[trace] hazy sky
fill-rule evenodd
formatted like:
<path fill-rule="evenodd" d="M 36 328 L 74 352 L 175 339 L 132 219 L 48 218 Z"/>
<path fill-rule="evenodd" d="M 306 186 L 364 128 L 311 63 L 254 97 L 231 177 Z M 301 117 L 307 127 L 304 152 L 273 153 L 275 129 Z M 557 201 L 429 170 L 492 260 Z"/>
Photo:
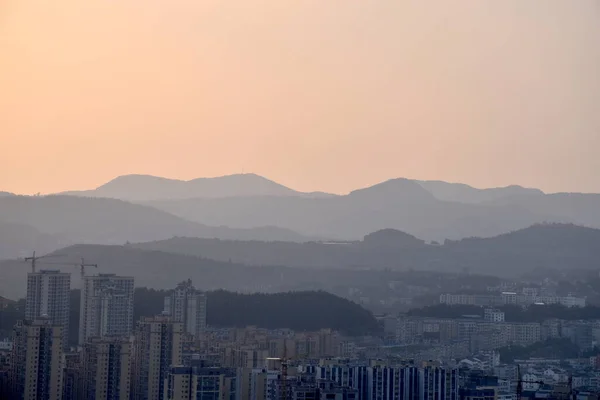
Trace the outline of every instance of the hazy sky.
<path fill-rule="evenodd" d="M 144 173 L 184 179 L 252 171 L 300 190 L 346 191 L 393 177 L 451 180 L 485 187 L 517 183 L 553 191 L 600 191 L 600 0 L 237 0 L 1 0 L 0 5 L 0 189 L 25 193 L 93 188 L 120 174 Z"/>

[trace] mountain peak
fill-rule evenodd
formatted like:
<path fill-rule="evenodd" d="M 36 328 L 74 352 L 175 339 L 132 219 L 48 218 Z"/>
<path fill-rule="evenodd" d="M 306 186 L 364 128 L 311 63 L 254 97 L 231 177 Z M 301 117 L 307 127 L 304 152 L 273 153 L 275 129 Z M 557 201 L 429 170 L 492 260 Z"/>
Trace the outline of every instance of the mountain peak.
<path fill-rule="evenodd" d="M 394 201 L 400 199 L 418 201 L 428 201 L 435 200 L 434 196 L 422 187 L 417 182 L 404 178 L 394 178 L 369 187 L 353 191 L 348 195 L 352 197 L 364 198 L 366 200 L 381 200 Z"/>
<path fill-rule="evenodd" d="M 376 245 L 400 247 L 419 247 L 424 245 L 426 242 L 414 236 L 399 230 L 387 228 L 369 234 L 364 237 L 363 243 L 369 245 Z"/>
<path fill-rule="evenodd" d="M 479 189 L 462 183 L 451 183 L 443 181 L 433 180 L 435 181 L 414 181 L 439 200 L 457 202 L 469 204 L 475 204 L 488 202 L 511 198 L 518 198 L 526 196 L 539 195 L 545 194 L 540 189 L 527 188 L 517 185 L 511 185 L 503 187 Z"/>
<path fill-rule="evenodd" d="M 244 173 L 208 178 L 199 178 L 188 180 L 173 179 L 141 174 L 132 174 L 119 176 L 93 190 L 76 192 L 67 192 L 63 194 L 80 196 L 114 198 L 136 202 L 168 200 L 178 200 L 194 198 L 252 197 L 257 196 L 291 196 L 308 195 L 296 191 L 259 175 L 252 173 Z"/>

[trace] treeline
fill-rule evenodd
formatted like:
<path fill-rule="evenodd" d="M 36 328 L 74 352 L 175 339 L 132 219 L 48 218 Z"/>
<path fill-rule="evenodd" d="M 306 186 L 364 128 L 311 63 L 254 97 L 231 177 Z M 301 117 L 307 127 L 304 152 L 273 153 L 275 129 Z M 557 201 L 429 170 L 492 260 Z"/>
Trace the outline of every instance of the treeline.
<path fill-rule="evenodd" d="M 505 320 L 508 322 L 542 322 L 549 319 L 578 320 L 591 320 L 600 319 L 600 307 L 595 306 L 577 307 L 570 308 L 557 304 L 555 305 L 531 305 L 525 308 L 513 305 L 508 305 L 493 307 L 502 311 L 505 313 Z M 485 308 L 489 308 L 470 305 L 452 305 L 440 304 L 411 310 L 406 314 L 413 316 L 443 318 L 458 318 L 468 315 L 477 315 L 483 317 Z"/>
<path fill-rule="evenodd" d="M 372 314 L 357 304 L 323 291 L 311 291 L 265 294 L 241 294 L 220 290 L 207 293 L 207 322 L 210 326 L 221 327 L 243 327 L 251 325 L 269 329 L 288 328 L 298 331 L 313 331 L 325 328 L 330 328 L 351 336 L 374 334 L 379 333 L 380 326 Z M 134 320 L 147 316 L 153 316 L 162 313 L 164 300 L 167 291 L 144 288 L 136 288 L 134 300 Z M 0 334 L 8 337 L 17 320 L 24 318 L 24 301 L 19 301 L 16 305 L 0 311 Z M 72 290 L 70 301 L 70 321 L 69 338 L 71 343 L 76 344 L 78 336 L 80 296 L 80 290 Z"/>

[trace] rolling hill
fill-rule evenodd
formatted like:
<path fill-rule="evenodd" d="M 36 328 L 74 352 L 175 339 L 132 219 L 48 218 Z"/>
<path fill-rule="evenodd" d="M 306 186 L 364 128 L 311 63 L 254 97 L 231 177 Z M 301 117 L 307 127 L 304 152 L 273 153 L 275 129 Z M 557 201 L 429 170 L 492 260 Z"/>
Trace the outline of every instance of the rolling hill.
<path fill-rule="evenodd" d="M 256 240 L 279 240 L 304 241 L 309 239 L 289 230 L 266 226 L 258 228 L 242 229 L 232 229 L 225 227 L 213 227 L 189 221 L 151 207 L 113 199 L 83 198 L 72 196 L 51 196 L 39 197 L 12 196 L 0 198 L 0 235 L 10 242 L 5 250 L 10 252 L 11 257 L 24 249 L 35 250 L 30 246 L 37 246 L 46 251 L 70 244 L 78 243 L 121 244 L 130 241 L 136 242 L 163 239 L 175 236 L 187 236 L 211 238 Z"/>
<path fill-rule="evenodd" d="M 545 194 L 539 189 L 526 188 L 516 185 L 506 187 L 478 189 L 468 185 L 460 183 L 450 183 L 442 181 L 417 181 L 420 185 L 439 200 L 457 202 L 469 204 L 478 204 L 502 199 L 529 196 L 542 196 Z"/>
<path fill-rule="evenodd" d="M 46 253 L 70 244 L 71 241 L 59 234 L 48 234 L 42 233 L 35 228 L 27 225 L 15 223 L 0 222 L 0 259 L 7 259 L 29 256 L 34 249 L 41 254 Z"/>
<path fill-rule="evenodd" d="M 356 282 L 368 282 L 371 278 L 380 281 L 381 277 L 374 276 L 368 271 L 344 271 L 322 268 L 317 275 L 313 269 L 278 266 L 254 266 L 228 261 L 218 261 L 202 257 L 158 251 L 138 249 L 131 246 L 113 245 L 77 245 L 59 249 L 54 254 L 58 256 L 39 261 L 38 269 L 56 269 L 72 273 L 71 288 L 81 288 L 77 265 L 81 258 L 99 265 L 98 269 L 89 273 L 111 273 L 135 277 L 135 286 L 159 289 L 170 289 L 183 280 L 191 278 L 199 288 L 207 291 L 221 289 L 245 293 L 263 292 L 268 293 L 301 290 L 319 290 L 336 285 L 349 286 Z M 0 295 L 12 299 L 22 298 L 26 292 L 26 277 L 31 265 L 21 260 L 0 260 Z"/>
<path fill-rule="evenodd" d="M 159 177 L 147 175 L 128 175 L 120 176 L 93 190 L 65 192 L 61 195 L 114 198 L 123 200 L 140 202 L 153 200 L 199 198 L 213 198 L 251 196 L 293 196 L 326 197 L 331 195 L 323 193 L 301 193 L 258 175 L 249 173 L 250 174 L 238 174 L 212 178 L 200 178 L 187 181 Z"/>
<path fill-rule="evenodd" d="M 208 240 L 192 238 L 176 238 L 155 242 L 130 244 L 135 248 L 191 255 L 200 255 L 216 260 L 229 261 L 251 265 L 282 265 L 299 267 L 342 268 L 414 269 L 419 270 L 460 271 L 466 268 L 475 273 L 518 275 L 538 267 L 545 267 L 565 270 L 597 268 L 600 257 L 600 230 L 565 224 L 542 224 L 490 238 L 471 238 L 446 242 L 440 245 L 431 245 L 404 233 L 387 229 L 366 236 L 363 241 L 334 244 L 324 243 L 273 243 L 237 241 Z"/>
<path fill-rule="evenodd" d="M 472 236 L 489 237 L 524 228 L 536 223 L 571 223 L 600 228 L 600 194 L 567 193 L 545 194 L 542 190 L 514 185 L 506 187 L 479 189 L 464 184 L 439 181 L 422 181 L 399 178 L 390 180 L 343 195 L 332 195 L 325 193 L 302 193 L 255 174 L 239 174 L 215 178 L 203 178 L 185 181 L 142 175 L 121 176 L 92 191 L 64 193 L 73 195 L 124 199 L 157 208 L 187 220 L 211 226 L 227 226 L 231 228 L 253 228 L 259 226 L 273 226 L 287 229 L 306 236 L 331 238 L 341 240 L 357 240 L 367 233 L 386 228 L 397 229 L 428 240 L 442 241 L 446 239 L 454 240 Z"/>
<path fill-rule="evenodd" d="M 367 188 L 354 191 L 346 195 L 326 198 L 277 197 L 273 196 L 257 197 L 232 197 L 220 199 L 193 199 L 149 202 L 152 206 L 187 219 L 211 225 L 223 225 L 240 228 L 256 226 L 262 224 L 282 227 L 308 235 L 348 240 L 359 239 L 369 232 L 387 228 L 397 229 L 424 239 L 442 241 L 447 238 L 454 239 L 473 236 L 491 236 L 526 227 L 539 222 L 570 222 L 566 219 L 556 218 L 552 215 L 510 204 L 503 205 L 469 204 L 439 200 L 415 181 L 404 179 L 395 179 Z"/>

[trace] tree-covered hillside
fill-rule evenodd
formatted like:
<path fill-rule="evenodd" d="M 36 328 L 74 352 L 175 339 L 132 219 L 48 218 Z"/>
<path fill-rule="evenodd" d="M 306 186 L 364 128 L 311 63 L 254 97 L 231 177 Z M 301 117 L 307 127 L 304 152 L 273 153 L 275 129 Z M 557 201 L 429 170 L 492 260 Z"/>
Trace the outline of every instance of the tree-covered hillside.
<path fill-rule="evenodd" d="M 252 325 L 268 329 L 288 328 L 298 331 L 313 331 L 325 328 L 330 328 L 351 336 L 373 334 L 377 334 L 379 329 L 377 322 L 371 313 L 355 303 L 322 291 L 312 291 L 266 294 L 241 294 L 220 290 L 207 293 L 207 322 L 210 326 L 221 327 L 243 327 Z M 143 288 L 137 288 L 134 297 L 134 321 L 142 317 L 160 314 L 163 310 L 163 301 L 167 291 Z M 8 336 L 16 320 L 24 318 L 24 300 L 0 312 L 0 335 Z M 78 337 L 80 290 L 71 290 L 69 335 L 71 343 L 75 344 Z"/>

